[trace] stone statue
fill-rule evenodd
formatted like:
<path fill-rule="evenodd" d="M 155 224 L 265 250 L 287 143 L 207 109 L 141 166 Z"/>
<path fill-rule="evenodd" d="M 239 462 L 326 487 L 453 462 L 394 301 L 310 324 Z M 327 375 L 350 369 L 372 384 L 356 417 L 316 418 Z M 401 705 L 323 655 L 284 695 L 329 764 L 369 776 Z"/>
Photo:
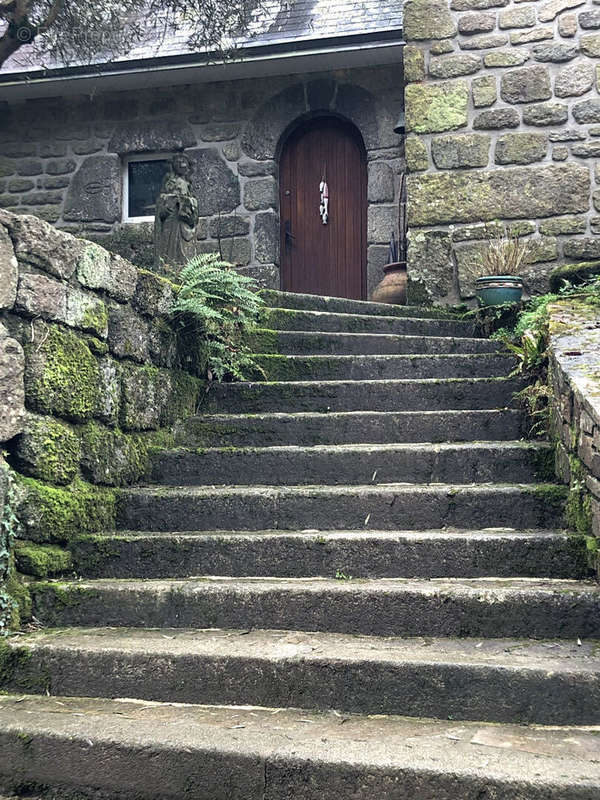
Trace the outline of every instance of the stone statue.
<path fill-rule="evenodd" d="M 193 171 L 193 163 L 187 155 L 179 153 L 172 158 L 170 168 L 163 180 L 156 205 L 154 228 L 154 266 L 161 271 L 165 268 L 177 268 L 185 265 L 195 253 L 196 228 L 198 221 L 198 202 L 191 189 L 190 178 Z"/>

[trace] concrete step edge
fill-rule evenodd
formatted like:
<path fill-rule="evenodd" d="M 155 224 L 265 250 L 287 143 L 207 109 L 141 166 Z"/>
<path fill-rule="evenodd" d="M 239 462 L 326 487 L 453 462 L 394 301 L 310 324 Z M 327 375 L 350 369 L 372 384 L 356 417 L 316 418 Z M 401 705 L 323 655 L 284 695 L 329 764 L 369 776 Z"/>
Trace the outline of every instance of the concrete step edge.
<path fill-rule="evenodd" d="M 141 800 L 174 800 L 188 795 L 190 784 L 201 786 L 202 795 L 219 800 L 284 800 L 292 796 L 335 800 L 351 791 L 355 800 L 387 799 L 397 794 L 394 787 L 401 785 L 406 797 L 446 796 L 464 800 L 492 791 L 497 800 L 513 800 L 518 796 L 535 800 L 584 800 L 600 788 L 600 766 L 593 760 L 598 736 L 581 727 L 526 729 L 522 727 L 385 717 L 375 719 L 284 709 L 217 707 L 84 698 L 4 696 L 0 698 L 0 743 L 6 757 L 0 775 L 5 784 L 12 774 L 17 782 L 84 789 L 86 782 L 111 797 L 135 796 Z"/>

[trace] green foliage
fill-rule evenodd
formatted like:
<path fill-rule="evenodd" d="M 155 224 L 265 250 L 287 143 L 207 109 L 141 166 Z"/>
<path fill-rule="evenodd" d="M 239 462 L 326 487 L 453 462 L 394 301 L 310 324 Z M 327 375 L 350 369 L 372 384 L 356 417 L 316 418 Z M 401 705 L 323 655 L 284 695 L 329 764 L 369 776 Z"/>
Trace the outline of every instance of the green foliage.
<path fill-rule="evenodd" d="M 352 580 L 353 575 L 349 575 L 339 569 L 336 570 L 335 579 L 338 580 L 344 581 L 348 581 Z"/>
<path fill-rule="evenodd" d="M 18 504 L 17 489 L 12 473 L 6 466 L 0 463 L 0 486 L 4 483 L 4 500 L 0 518 L 0 636 L 6 634 L 10 628 L 15 626 L 18 616 L 18 604 L 17 599 L 11 591 L 11 586 L 14 581 L 14 565 L 12 557 L 12 550 L 14 539 L 21 531 L 21 525 L 16 512 Z"/>
<path fill-rule="evenodd" d="M 205 373 L 209 380 L 244 380 L 254 374 L 261 374 L 245 342 L 245 337 L 254 327 L 264 303 L 256 292 L 258 287 L 253 280 L 240 274 L 216 254 L 207 254 L 194 257 L 182 271 L 180 277 L 181 285 L 172 308 L 184 349 L 187 353 L 188 361 L 195 362 L 200 373 Z"/>

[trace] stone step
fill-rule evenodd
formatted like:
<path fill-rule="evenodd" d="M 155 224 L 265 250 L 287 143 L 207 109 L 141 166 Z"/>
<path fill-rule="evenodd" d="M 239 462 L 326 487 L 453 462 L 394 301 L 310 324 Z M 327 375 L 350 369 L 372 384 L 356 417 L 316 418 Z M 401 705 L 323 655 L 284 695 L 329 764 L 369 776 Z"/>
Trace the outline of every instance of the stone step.
<path fill-rule="evenodd" d="M 255 357 L 255 361 L 270 381 L 353 380 L 407 379 L 438 378 L 469 378 L 506 376 L 514 369 L 516 362 L 511 355 L 500 353 L 484 354 L 408 355 L 317 355 L 308 356 L 296 355 L 260 354 Z"/>
<path fill-rule="evenodd" d="M 505 639 L 376 638 L 341 634 L 259 630 L 101 629 L 61 629 L 27 635 L 9 641 L 12 666 L 5 669 L 0 686 L 3 691 L 70 696 L 135 698 L 175 703 L 302 708 L 356 713 L 551 725 L 597 725 L 600 721 L 600 663 L 596 655 L 600 645 L 596 639 L 578 646 L 576 642 Z"/>
<path fill-rule="evenodd" d="M 435 319 L 369 315 L 272 308 L 264 310 L 260 322 L 261 327 L 277 330 L 361 333 L 376 333 L 433 336 L 455 336 L 474 337 L 476 328 L 472 322 L 452 319 Z"/>
<path fill-rule="evenodd" d="M 288 446 L 273 446 L 258 448 L 212 448 L 193 451 L 182 449 L 158 452 L 154 458 L 150 479 L 153 483 L 177 486 L 200 484 L 246 484 L 250 482 L 263 485 L 336 484 L 437 483 L 528 482 L 554 479 L 554 447 L 547 442 L 507 442 L 384 444 L 321 445 L 310 447 Z"/>
<path fill-rule="evenodd" d="M 183 580 L 129 580 L 107 579 L 38 583 L 32 584 L 33 614 L 42 625 L 53 627 L 96 627 L 281 629 L 286 630 L 323 631 L 374 636 L 419 636 L 507 638 L 600 638 L 600 588 L 596 582 L 534 578 L 408 579 L 242 578 L 205 577 Z"/>
<path fill-rule="evenodd" d="M 437 319 L 437 318 L 446 319 L 453 317 L 445 308 L 430 306 L 419 306 L 397 305 L 357 300 L 345 298 L 286 292 L 274 290 L 262 290 L 261 296 L 268 307 L 298 310 L 327 311 L 329 312 L 389 316 L 410 317 Z"/>
<path fill-rule="evenodd" d="M 480 338 L 466 338 L 445 336 L 418 336 L 387 334 L 343 333 L 303 331 L 279 331 L 264 329 L 257 329 L 249 337 L 249 345 L 254 352 L 292 354 L 334 354 L 338 355 L 395 354 L 409 355 L 423 353 L 440 354 L 463 353 L 494 353 L 502 350 L 502 346 L 497 341 Z"/>
<path fill-rule="evenodd" d="M 70 543 L 74 573 L 87 578 L 184 578 L 194 576 L 287 577 L 334 577 L 338 574 L 355 578 L 402 577 L 529 577 L 582 578 L 588 574 L 586 555 L 581 539 L 558 531 L 500 529 L 475 531 L 446 529 L 420 532 L 410 531 L 322 531 L 284 532 L 280 531 L 232 532 L 227 531 L 181 532 L 125 531 L 79 536 Z"/>
<path fill-rule="evenodd" d="M 461 379 L 442 379 L 327 381 L 248 382 L 214 385 L 203 397 L 202 413 L 255 413 L 276 412 L 383 411 L 420 411 L 504 408 L 514 404 L 514 394 L 523 387 L 523 380 L 515 378 L 465 378 Z"/>
<path fill-rule="evenodd" d="M 524 414 L 516 409 L 499 410 L 465 410 L 385 412 L 357 411 L 352 412 L 243 414 L 236 415 L 216 414 L 188 418 L 178 432 L 178 443 L 187 447 L 291 445 L 424 442 L 506 440 L 518 439 L 526 433 Z"/>
<path fill-rule="evenodd" d="M 366 528 L 386 530 L 424 530 L 449 526 L 462 528 L 507 526 L 519 529 L 536 528 L 561 528 L 563 521 L 563 510 L 567 492 L 567 487 L 551 484 L 483 485 L 439 484 L 427 486 L 397 483 L 384 486 L 290 486 L 286 487 L 242 486 L 220 487 L 133 488 L 120 491 L 118 526 L 123 529 L 164 531 L 189 530 L 247 530 L 290 529 L 350 530 Z"/>
<path fill-rule="evenodd" d="M 9 792 L 20 784 L 41 793 L 42 787 L 50 787 L 47 797 L 76 797 L 80 800 L 183 800 L 341 800 L 410 800 L 430 798 L 461 800 L 490 797 L 499 800 L 595 800 L 600 790 L 599 731 L 573 726 L 527 728 L 517 725 L 433 720 L 388 716 L 369 717 L 328 712 L 254 707 L 179 705 L 147 701 L 11 695 L 0 697 L 0 778 Z"/>

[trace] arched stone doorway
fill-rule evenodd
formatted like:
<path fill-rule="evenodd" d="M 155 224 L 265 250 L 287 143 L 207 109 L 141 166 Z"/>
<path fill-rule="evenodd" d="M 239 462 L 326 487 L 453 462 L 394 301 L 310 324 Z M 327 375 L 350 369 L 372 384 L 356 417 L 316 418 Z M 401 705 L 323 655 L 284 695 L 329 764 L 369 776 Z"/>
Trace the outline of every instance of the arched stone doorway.
<path fill-rule="evenodd" d="M 321 115 L 298 124 L 282 144 L 279 166 L 280 200 L 280 244 L 281 288 L 287 291 L 362 299 L 366 297 L 367 233 L 367 157 L 361 134 L 353 124 L 334 115 Z M 328 212 L 326 220 L 320 212 L 321 184 L 326 182 L 328 191 Z"/>

